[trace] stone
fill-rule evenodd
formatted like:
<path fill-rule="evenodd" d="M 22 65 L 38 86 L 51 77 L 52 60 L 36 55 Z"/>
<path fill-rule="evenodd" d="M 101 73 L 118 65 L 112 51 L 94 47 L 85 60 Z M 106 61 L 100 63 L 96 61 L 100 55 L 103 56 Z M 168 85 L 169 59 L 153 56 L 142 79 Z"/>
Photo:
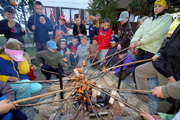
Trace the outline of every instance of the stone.
<path fill-rule="evenodd" d="M 104 79 L 106 83 L 107 83 L 109 87 L 111 87 L 115 84 L 114 83 L 111 79 L 110 77 L 106 76 L 104 76 Z"/>
<path fill-rule="evenodd" d="M 60 85 L 54 85 L 50 86 L 47 90 L 47 92 L 53 92 L 59 90 L 60 90 Z"/>
<path fill-rule="evenodd" d="M 54 101 L 59 100 L 60 100 L 60 94 L 56 94 L 55 98 L 54 96 Z M 53 102 L 52 104 L 53 106 L 57 106 L 60 105 L 60 102 Z"/>
<path fill-rule="evenodd" d="M 37 114 L 34 118 L 33 120 L 49 120 L 49 119 L 39 114 Z"/>
<path fill-rule="evenodd" d="M 130 86 L 133 88 L 137 87 L 136 86 L 136 84 L 134 83 L 130 83 Z"/>
<path fill-rule="evenodd" d="M 49 118 L 53 113 L 54 115 L 54 111 L 52 106 L 47 104 L 42 105 L 33 107 L 38 111 L 39 111 L 39 114 L 44 117 Z"/>
<path fill-rule="evenodd" d="M 139 100 L 136 98 L 129 98 L 127 102 L 131 105 L 134 106 L 136 106 Z"/>
<path fill-rule="evenodd" d="M 127 89 L 127 84 L 126 86 L 125 82 L 121 82 L 120 87 L 120 89 Z"/>

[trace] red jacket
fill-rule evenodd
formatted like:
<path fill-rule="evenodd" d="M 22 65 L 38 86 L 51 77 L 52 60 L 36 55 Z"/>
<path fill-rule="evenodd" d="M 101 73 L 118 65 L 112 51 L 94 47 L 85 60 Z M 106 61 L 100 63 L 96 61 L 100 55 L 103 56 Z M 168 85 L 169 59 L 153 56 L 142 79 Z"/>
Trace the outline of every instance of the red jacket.
<path fill-rule="evenodd" d="M 109 49 L 110 47 L 110 43 L 109 43 L 111 38 L 111 34 L 112 32 L 109 27 L 107 30 L 104 30 L 104 28 L 102 28 L 99 30 L 98 39 L 98 44 L 99 48 L 98 46 L 98 51 L 101 51 L 101 49 Z"/>

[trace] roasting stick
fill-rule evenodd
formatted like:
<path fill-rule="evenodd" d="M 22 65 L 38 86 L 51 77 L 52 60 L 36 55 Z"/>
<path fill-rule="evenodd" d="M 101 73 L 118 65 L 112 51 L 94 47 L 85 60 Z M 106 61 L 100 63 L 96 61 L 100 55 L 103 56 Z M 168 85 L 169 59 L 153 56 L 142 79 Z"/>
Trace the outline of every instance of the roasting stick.
<path fill-rule="evenodd" d="M 119 53 L 128 49 L 130 49 L 130 47 L 128 47 L 124 49 L 115 53 L 111 55 L 107 56 L 104 58 L 96 62 L 85 67 L 86 68 L 90 67 L 97 64 L 98 63 L 99 63 L 104 60 L 110 57 Z"/>
<path fill-rule="evenodd" d="M 141 90 L 137 90 L 125 89 L 115 89 L 111 88 L 113 89 L 109 88 L 102 88 L 98 87 L 101 89 L 110 90 L 120 91 L 129 92 L 133 92 L 146 93 L 152 93 L 152 91 Z"/>
<path fill-rule="evenodd" d="M 17 104 L 28 101 L 40 98 L 52 95 L 54 95 L 54 94 L 62 92 L 67 91 L 81 87 L 82 86 L 76 86 L 78 87 L 74 87 L 66 89 L 56 91 L 44 94 L 31 97 L 23 99 L 17 100 L 18 101 L 13 101 L 12 104 Z"/>
<path fill-rule="evenodd" d="M 113 67 L 107 68 L 107 72 L 109 70 L 119 68 L 117 67 L 122 67 L 122 66 L 134 64 L 143 62 L 152 61 L 152 59 L 145 59 L 147 60 L 142 60 L 128 63 L 127 64 L 123 64 Z"/>
<path fill-rule="evenodd" d="M 129 107 L 138 112 L 141 113 L 142 111 L 136 108 L 129 104 L 125 102 L 119 98 L 103 90 L 100 90 L 102 89 L 96 86 L 92 86 L 94 85 L 89 84 L 90 86 L 99 91 L 115 99 Z"/>
<path fill-rule="evenodd" d="M 106 67 L 113 58 L 115 55 L 115 53 L 109 60 L 109 62 L 108 60 L 104 67 Z M 117 53 L 118 49 L 114 52 Z"/>

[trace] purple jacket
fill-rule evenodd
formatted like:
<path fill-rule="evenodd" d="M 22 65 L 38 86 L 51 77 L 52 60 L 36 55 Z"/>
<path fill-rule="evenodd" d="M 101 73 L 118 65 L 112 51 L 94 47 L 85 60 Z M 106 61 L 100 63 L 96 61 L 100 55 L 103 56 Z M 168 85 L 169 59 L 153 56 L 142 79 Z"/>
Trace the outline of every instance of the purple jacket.
<path fill-rule="evenodd" d="M 130 57 L 129 55 L 128 53 L 123 59 L 126 57 L 128 58 L 126 58 L 124 61 L 124 64 L 131 63 L 129 62 L 134 62 L 133 58 L 132 57 L 131 55 Z M 127 65 L 123 67 L 123 72 L 126 68 L 127 69 L 131 72 L 132 72 L 136 69 L 135 68 L 134 64 L 130 65 Z M 121 69 L 121 67 L 118 67 L 118 68 L 114 70 L 115 74 L 119 73 Z M 129 56 L 129 57 L 127 57 L 127 56 Z"/>

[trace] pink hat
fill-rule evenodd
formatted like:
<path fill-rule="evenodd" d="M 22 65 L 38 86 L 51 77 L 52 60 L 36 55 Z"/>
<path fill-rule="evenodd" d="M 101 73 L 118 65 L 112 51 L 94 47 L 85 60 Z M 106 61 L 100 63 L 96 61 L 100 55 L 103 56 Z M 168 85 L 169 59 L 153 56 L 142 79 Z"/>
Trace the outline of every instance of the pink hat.
<path fill-rule="evenodd" d="M 66 21 L 65 17 L 63 16 L 61 16 L 58 18 Z"/>
<path fill-rule="evenodd" d="M 24 61 L 23 52 L 25 51 L 21 50 L 12 50 L 5 48 L 4 52 L 10 54 L 10 55 L 12 58 L 14 60 L 18 62 L 20 61 Z"/>

